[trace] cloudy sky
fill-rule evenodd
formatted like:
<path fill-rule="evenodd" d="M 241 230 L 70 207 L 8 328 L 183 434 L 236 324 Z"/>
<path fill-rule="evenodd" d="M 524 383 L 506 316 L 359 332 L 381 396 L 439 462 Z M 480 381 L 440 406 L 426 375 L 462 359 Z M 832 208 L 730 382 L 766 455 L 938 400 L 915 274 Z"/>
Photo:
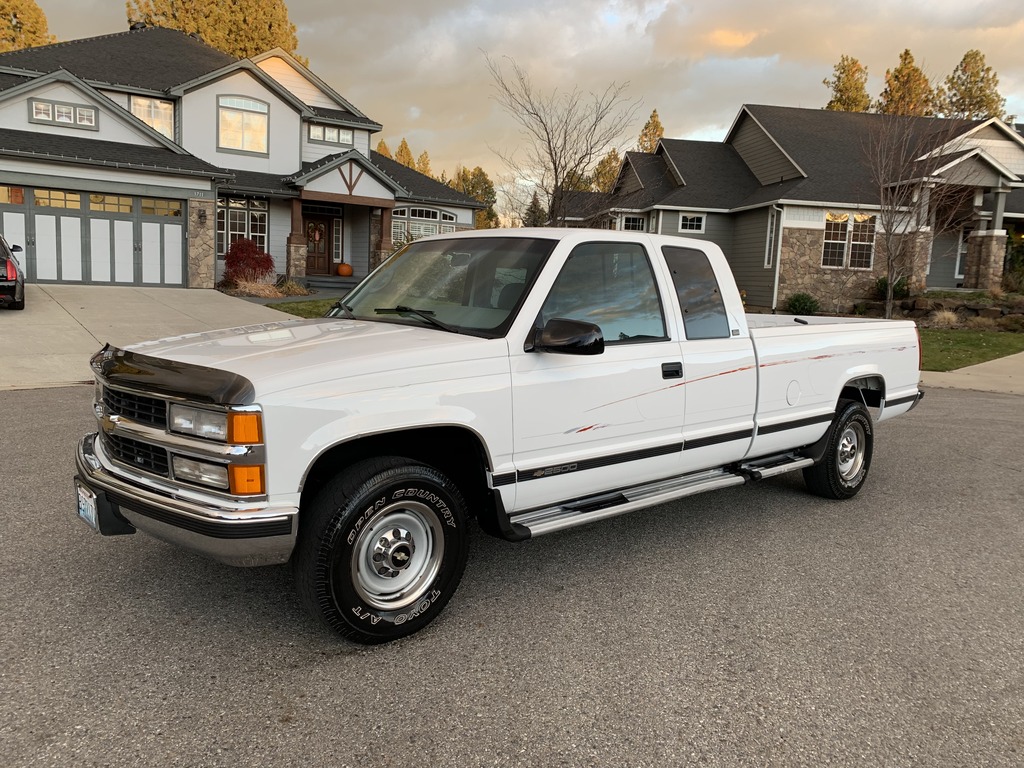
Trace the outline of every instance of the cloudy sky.
<path fill-rule="evenodd" d="M 822 83 L 842 54 L 854 55 L 869 68 L 869 91 L 874 98 L 882 91 L 885 70 L 896 65 L 900 51 L 908 47 L 933 81 L 946 77 L 968 49 L 979 48 L 999 76 L 1008 111 L 1024 117 L 1024 21 L 1019 0 L 862 0 L 858 2 L 766 0 L 561 0 L 557 3 L 532 0 L 389 0 L 382 2 L 339 0 L 288 0 L 289 16 L 298 29 L 299 52 L 310 59 L 310 68 L 385 129 L 381 134 L 393 151 L 404 136 L 416 155 L 427 149 L 435 172 L 480 164 L 494 179 L 505 171 L 493 149 L 512 150 L 519 141 L 517 130 L 495 101 L 485 58 L 513 57 L 542 88 L 602 90 L 613 81 L 629 83 L 628 96 L 641 102 L 636 122 L 622 138 L 620 149 L 630 149 L 651 109 L 658 109 L 667 137 L 721 140 L 742 103 L 755 103 L 820 108 L 830 95 Z M 126 30 L 123 0 L 36 0 L 48 17 L 51 32 L 62 41 Z"/>

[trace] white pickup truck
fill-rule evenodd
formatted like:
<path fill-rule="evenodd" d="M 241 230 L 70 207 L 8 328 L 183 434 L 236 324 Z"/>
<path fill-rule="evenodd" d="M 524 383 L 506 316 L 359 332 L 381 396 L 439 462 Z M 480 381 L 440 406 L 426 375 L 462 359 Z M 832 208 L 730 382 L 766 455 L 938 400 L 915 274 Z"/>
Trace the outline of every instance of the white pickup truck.
<path fill-rule="evenodd" d="M 920 341 L 913 322 L 746 314 L 722 251 L 709 242 L 639 233 L 586 230 L 525 229 L 466 232 L 417 240 L 387 260 L 324 317 L 176 337 L 120 349 L 107 346 L 95 355 L 97 432 L 82 439 L 77 454 L 78 515 L 103 535 L 144 532 L 237 566 L 292 562 L 300 600 L 330 628 L 359 643 L 382 643 L 418 630 L 435 618 L 455 592 L 467 561 L 467 521 L 474 517 L 492 535 L 519 540 L 801 468 L 811 492 L 834 500 L 852 497 L 864 484 L 872 459 L 873 423 L 910 411 L 919 401 Z"/>

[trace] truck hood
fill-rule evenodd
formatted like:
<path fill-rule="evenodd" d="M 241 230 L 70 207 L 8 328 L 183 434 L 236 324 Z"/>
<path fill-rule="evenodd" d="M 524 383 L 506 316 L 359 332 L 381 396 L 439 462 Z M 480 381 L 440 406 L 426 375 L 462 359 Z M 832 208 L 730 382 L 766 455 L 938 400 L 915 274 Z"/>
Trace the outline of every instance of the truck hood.
<path fill-rule="evenodd" d="M 279 391 L 331 381 L 335 386 L 342 380 L 365 381 L 365 386 L 355 385 L 356 390 L 380 385 L 377 375 L 402 372 L 403 377 L 417 379 L 445 377 L 445 368 L 453 364 L 508 355 L 505 339 L 487 339 L 392 323 L 330 318 L 278 322 L 190 334 L 126 346 L 129 351 L 148 356 L 235 373 L 250 380 L 259 398 Z"/>

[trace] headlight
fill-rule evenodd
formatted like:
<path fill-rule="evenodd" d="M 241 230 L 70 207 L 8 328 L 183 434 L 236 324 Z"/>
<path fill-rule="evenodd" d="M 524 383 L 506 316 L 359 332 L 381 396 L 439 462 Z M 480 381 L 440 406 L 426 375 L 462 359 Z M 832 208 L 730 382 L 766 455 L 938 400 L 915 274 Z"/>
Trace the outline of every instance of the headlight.
<path fill-rule="evenodd" d="M 174 473 L 176 479 L 217 488 L 225 489 L 229 488 L 228 475 L 228 470 L 226 466 L 174 456 L 172 461 Z"/>
<path fill-rule="evenodd" d="M 228 441 L 228 414 L 224 412 L 213 411 L 176 404 L 171 404 L 169 411 L 171 431 L 224 442 Z"/>

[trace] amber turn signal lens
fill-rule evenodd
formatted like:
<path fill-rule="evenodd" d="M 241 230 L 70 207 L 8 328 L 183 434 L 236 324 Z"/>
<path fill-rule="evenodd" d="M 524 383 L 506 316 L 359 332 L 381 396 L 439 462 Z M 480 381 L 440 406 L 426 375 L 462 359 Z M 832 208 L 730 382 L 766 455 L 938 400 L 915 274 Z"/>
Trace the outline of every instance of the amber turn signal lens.
<path fill-rule="evenodd" d="M 230 493 L 238 495 L 252 495 L 265 493 L 264 467 L 260 465 L 252 465 L 248 466 L 232 465 L 229 470 Z"/>
<path fill-rule="evenodd" d="M 260 414 L 254 413 L 230 413 L 228 417 L 228 442 L 234 444 L 257 444 L 262 442 Z"/>

